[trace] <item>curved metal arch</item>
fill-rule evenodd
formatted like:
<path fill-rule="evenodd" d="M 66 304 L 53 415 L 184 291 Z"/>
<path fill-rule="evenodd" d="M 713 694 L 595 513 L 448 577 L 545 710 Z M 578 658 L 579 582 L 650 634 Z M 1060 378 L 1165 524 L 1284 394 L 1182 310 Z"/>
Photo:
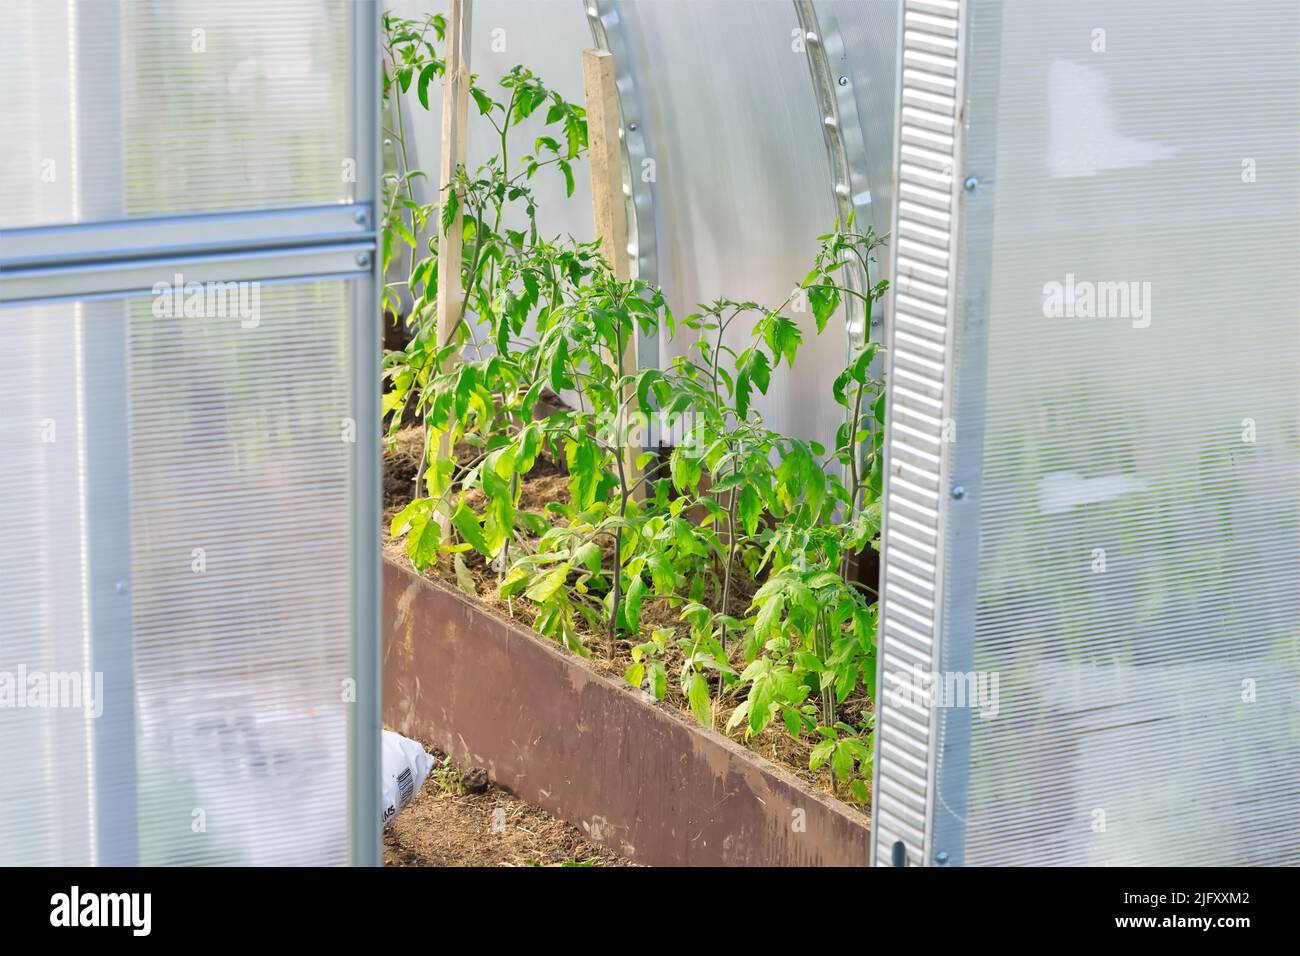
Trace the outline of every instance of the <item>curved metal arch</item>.
<path fill-rule="evenodd" d="M 849 73 L 831 69 L 832 62 L 845 64 L 847 60 L 845 45 L 833 7 L 827 6 L 821 16 L 813 0 L 792 0 L 804 38 L 813 89 L 821 114 L 821 122 L 833 184 L 833 194 L 837 217 L 841 223 L 846 223 L 852 215 L 855 222 L 871 222 L 873 202 L 864 132 L 860 122 L 853 78 Z M 859 300 L 853 299 L 845 303 L 847 345 L 850 353 L 869 339 L 880 337 L 882 316 L 873 314 L 872 329 L 865 328 L 863 309 Z M 861 294 L 865 293 L 866 278 L 858 268 L 851 267 L 845 270 L 850 288 Z"/>

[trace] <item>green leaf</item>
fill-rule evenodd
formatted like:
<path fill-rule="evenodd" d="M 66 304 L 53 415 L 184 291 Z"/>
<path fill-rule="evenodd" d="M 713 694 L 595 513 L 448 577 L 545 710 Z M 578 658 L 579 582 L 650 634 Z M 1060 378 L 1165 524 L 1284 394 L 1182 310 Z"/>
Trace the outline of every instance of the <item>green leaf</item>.
<path fill-rule="evenodd" d="M 586 123 L 583 118 L 583 112 L 579 107 L 569 106 L 565 116 L 565 129 L 567 153 L 569 158 L 576 158 L 588 142 L 588 137 Z"/>
<path fill-rule="evenodd" d="M 572 502 L 579 510 L 589 508 L 594 502 L 601 475 L 601 453 L 594 443 L 588 440 L 576 441 L 572 439 L 566 439 L 566 461 L 569 471 L 569 483 Z"/>
<path fill-rule="evenodd" d="M 778 594 L 764 601 L 755 625 L 755 631 L 759 637 L 766 638 L 779 625 L 780 619 L 785 603 L 785 594 Z"/>
<path fill-rule="evenodd" d="M 729 732 L 733 730 L 746 720 L 750 710 L 750 701 L 745 699 L 733 712 L 726 725 L 726 730 Z"/>
<path fill-rule="evenodd" d="M 529 579 L 529 574 L 526 568 L 517 566 L 512 568 L 498 587 L 499 595 L 503 598 L 511 597 L 518 593 L 527 583 Z"/>
<path fill-rule="evenodd" d="M 572 553 L 572 561 L 584 565 L 593 574 L 600 572 L 602 564 L 602 552 L 599 546 L 594 542 L 588 541 Z"/>
<path fill-rule="evenodd" d="M 521 431 L 517 439 L 518 447 L 515 458 L 515 469 L 517 473 L 526 475 L 532 470 L 541 444 L 541 426 L 536 422 L 532 422 Z"/>
<path fill-rule="evenodd" d="M 868 383 L 870 376 L 870 366 L 873 361 L 878 350 L 878 343 L 869 342 L 857 353 L 850 367 L 851 376 L 854 381 L 864 384 Z"/>
<path fill-rule="evenodd" d="M 553 390 L 558 394 L 571 384 L 567 376 L 568 350 L 568 343 L 566 338 L 560 337 L 555 349 L 551 356 L 550 365 L 550 383 Z"/>
<path fill-rule="evenodd" d="M 416 498 L 394 516 L 390 524 L 390 536 L 395 538 L 404 535 L 415 526 L 416 521 L 422 518 L 427 518 L 432 506 L 431 498 Z"/>
<path fill-rule="evenodd" d="M 737 416 L 743 421 L 748 415 L 751 385 L 756 386 L 761 393 L 766 393 L 770 380 L 770 366 L 766 353 L 756 348 L 750 348 L 743 352 L 737 362 L 734 399 Z"/>
<path fill-rule="evenodd" d="M 697 672 L 691 675 L 689 687 L 687 694 L 689 703 L 696 718 L 700 723 L 706 726 L 710 725 L 710 698 L 707 680 L 704 675 Z"/>
<path fill-rule="evenodd" d="M 489 547 L 484 537 L 478 516 L 462 501 L 452 516 L 452 523 L 463 540 L 488 557 L 493 557 L 493 552 Z"/>
<path fill-rule="evenodd" d="M 707 628 L 711 620 L 712 614 L 708 607 L 698 603 L 690 603 L 681 611 L 680 618 L 689 622 L 694 633 L 703 633 Z"/>
<path fill-rule="evenodd" d="M 675 448 L 670 457 L 670 474 L 674 488 L 679 492 L 692 491 L 696 490 L 703 473 L 703 463 L 700 459 L 691 457 L 681 448 Z"/>
<path fill-rule="evenodd" d="M 835 739 L 830 739 L 822 741 L 815 746 L 811 752 L 809 760 L 809 771 L 815 771 L 825 764 L 835 747 Z"/>
<path fill-rule="evenodd" d="M 417 95 L 422 106 L 427 110 L 429 109 L 428 92 L 429 83 L 438 71 L 439 64 L 435 62 L 428 65 L 422 70 L 419 76 L 417 84 Z"/>
<path fill-rule="evenodd" d="M 569 564 L 565 563 L 558 566 L 530 586 L 525 593 L 526 597 L 538 604 L 546 604 L 565 584 L 570 568 Z"/>
<path fill-rule="evenodd" d="M 831 766 L 833 774 L 841 780 L 846 779 L 851 775 L 853 768 L 853 759 L 851 747 L 847 746 L 848 740 L 841 740 L 835 747 L 831 757 Z"/>
<path fill-rule="evenodd" d="M 657 369 L 647 369 L 639 374 L 636 391 L 638 404 L 641 411 L 648 415 L 654 411 L 649 399 L 649 393 L 651 388 L 656 381 L 663 380 L 662 372 Z"/>
<path fill-rule="evenodd" d="M 490 112 L 495 104 L 491 98 L 481 90 L 476 87 L 471 86 L 470 93 L 476 103 L 481 115 L 485 115 Z"/>
<path fill-rule="evenodd" d="M 531 86 L 520 86 L 517 91 L 515 106 L 516 117 L 520 119 L 527 118 L 545 98 L 545 93 L 539 87 Z"/>
<path fill-rule="evenodd" d="M 635 663 L 624 673 L 624 680 L 634 687 L 640 689 L 645 675 L 646 667 L 644 663 Z"/>
<path fill-rule="evenodd" d="M 746 534 L 752 536 L 756 533 L 761 512 L 761 499 L 757 488 L 751 484 L 747 484 L 740 490 L 737 501 L 737 512 Z"/>
<path fill-rule="evenodd" d="M 401 215 L 395 214 L 388 219 L 388 228 L 400 238 L 411 248 L 415 248 L 416 241 L 410 229 Z"/>
<path fill-rule="evenodd" d="M 830 571 L 823 571 L 814 575 L 807 580 L 807 586 L 813 590 L 824 588 L 828 586 L 841 584 L 842 579 L 838 573 Z"/>
<path fill-rule="evenodd" d="M 805 650 L 794 651 L 792 658 L 796 666 L 806 671 L 820 673 L 824 668 L 822 661 L 814 654 Z"/>
<path fill-rule="evenodd" d="M 442 533 L 441 527 L 430 512 L 424 512 L 412 525 L 407 541 L 407 552 L 417 570 L 423 570 L 435 564 L 441 549 Z"/>
<path fill-rule="evenodd" d="M 839 305 L 840 292 L 832 283 L 822 283 L 808 288 L 808 298 L 813 311 L 818 334 L 823 332 L 830 317 Z"/>
<path fill-rule="evenodd" d="M 640 623 L 640 614 L 642 601 L 645 591 L 645 585 L 643 579 L 637 574 L 630 579 L 624 601 L 624 613 L 628 628 L 635 634 L 639 631 Z"/>
<path fill-rule="evenodd" d="M 493 497 L 488 503 L 483 526 L 484 530 L 485 544 L 490 554 L 495 555 L 500 553 L 501 549 L 513 531 L 515 511 L 509 491 L 508 485 L 504 485 L 504 493 Z"/>
<path fill-rule="evenodd" d="M 673 594 L 677 584 L 677 573 L 672 562 L 666 554 L 657 551 L 650 554 L 647 561 L 651 574 L 653 587 L 656 594 L 661 596 Z"/>
<path fill-rule="evenodd" d="M 752 686 L 748 700 L 749 704 L 749 734 L 753 735 L 761 732 L 772 719 L 775 705 L 776 684 L 771 678 L 757 680 Z"/>
<path fill-rule="evenodd" d="M 478 596 L 477 587 L 474 578 L 460 555 L 456 553 L 453 558 L 454 570 L 456 581 L 459 587 L 473 598 Z"/>
<path fill-rule="evenodd" d="M 802 334 L 794 321 L 784 316 L 775 315 L 766 324 L 764 335 L 773 355 L 774 362 L 778 364 L 781 357 L 785 357 L 789 366 L 793 368 L 798 348 L 802 340 Z"/>
<path fill-rule="evenodd" d="M 504 481 L 508 481 L 514 476 L 516 467 L 516 448 L 511 444 L 489 455 L 485 463 L 485 468 Z M 508 488 L 503 490 L 508 494 Z"/>
<path fill-rule="evenodd" d="M 836 701 L 840 703 L 847 699 L 848 695 L 857 685 L 858 670 L 856 666 L 843 666 L 835 673 L 835 687 Z"/>
<path fill-rule="evenodd" d="M 662 661 L 655 659 L 649 662 L 649 678 L 650 690 L 656 700 L 662 701 L 666 697 L 667 677 L 666 668 Z"/>
<path fill-rule="evenodd" d="M 460 199 L 459 195 L 454 188 L 448 188 L 444 194 L 442 206 L 440 212 L 440 219 L 444 232 L 449 230 L 459 209 Z"/>

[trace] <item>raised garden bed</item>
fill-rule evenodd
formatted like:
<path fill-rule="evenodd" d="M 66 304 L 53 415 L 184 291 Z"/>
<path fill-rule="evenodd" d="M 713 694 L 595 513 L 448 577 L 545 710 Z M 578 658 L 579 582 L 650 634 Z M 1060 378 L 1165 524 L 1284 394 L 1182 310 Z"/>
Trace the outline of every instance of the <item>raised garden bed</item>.
<path fill-rule="evenodd" d="M 801 347 L 842 315 L 866 326 L 887 284 L 872 280 L 870 266 L 884 239 L 846 219 L 818 237 L 811 263 L 775 306 L 720 297 L 675 317 L 662 290 L 628 275 L 623 263 L 616 97 L 608 56 L 583 54 L 587 108 L 571 103 L 522 65 L 501 76 L 496 93 L 470 82 L 476 108 L 500 136 L 493 157 L 472 171 L 451 150 L 434 204 L 417 195 L 402 144 L 385 188 L 384 307 L 409 335 L 384 358 L 389 569 L 388 717 L 396 728 L 429 738 L 462 763 L 487 765 L 495 779 L 636 860 L 661 863 L 864 863 L 874 736 L 875 590 L 854 568 L 874 548 L 880 525 L 883 395 L 873 370 L 878 343 L 856 342 L 825 389 L 844 417 L 823 441 L 783 432 L 765 423 L 758 398 L 794 368 Z M 457 77 L 458 41 L 444 64 L 433 41 L 461 27 L 435 19 L 386 21 L 387 90 L 416 88 L 423 106 L 431 79 Z M 533 178 L 559 175 L 572 195 L 575 161 L 590 159 L 597 243 L 545 235 Z M 633 343 L 666 335 L 679 353 L 663 366 L 639 362 Z M 511 138 L 530 117 L 549 129 L 519 162 Z M 466 107 L 453 82 L 445 86 L 445 117 Z"/>
<path fill-rule="evenodd" d="M 866 865 L 869 855 L 866 817 L 814 790 L 790 773 L 715 732 L 698 725 L 623 682 L 600 673 L 591 664 L 450 588 L 387 559 L 384 568 L 384 720 L 402 733 L 430 741 L 460 764 L 485 767 L 495 783 L 580 828 L 587 837 L 637 862 L 658 865 Z"/>

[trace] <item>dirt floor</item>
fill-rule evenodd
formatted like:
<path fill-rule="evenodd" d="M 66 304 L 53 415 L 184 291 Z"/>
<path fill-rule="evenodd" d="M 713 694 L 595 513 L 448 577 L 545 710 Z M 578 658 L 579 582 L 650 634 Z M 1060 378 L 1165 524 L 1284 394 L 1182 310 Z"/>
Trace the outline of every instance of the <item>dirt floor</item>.
<path fill-rule="evenodd" d="M 585 841 L 581 831 L 493 785 L 481 769 L 463 769 L 447 764 L 444 757 L 426 744 L 426 749 L 438 756 L 438 762 L 421 792 L 401 811 L 385 834 L 384 863 L 389 866 L 635 866 L 606 848 Z"/>

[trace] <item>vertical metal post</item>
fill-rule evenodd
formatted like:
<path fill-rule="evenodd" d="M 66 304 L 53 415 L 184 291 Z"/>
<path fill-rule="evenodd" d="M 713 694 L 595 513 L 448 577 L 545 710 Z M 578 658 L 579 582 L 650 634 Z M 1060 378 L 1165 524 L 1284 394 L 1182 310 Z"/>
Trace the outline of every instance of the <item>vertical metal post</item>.
<path fill-rule="evenodd" d="M 131 506 L 129 458 L 129 307 L 124 303 L 98 305 L 77 303 L 70 306 L 74 311 L 77 401 L 85 476 L 82 492 L 85 511 L 85 549 L 92 691 L 96 674 L 102 675 L 102 713 L 93 719 L 95 860 L 98 865 L 133 865 L 138 862 L 136 736 L 131 575 Z M 115 4 L 78 4 L 71 21 L 74 81 L 73 148 L 77 161 L 74 218 L 113 219 L 123 215 L 124 177 L 121 159 L 122 116 L 119 87 L 98 81 L 97 76 L 120 75 L 121 63 L 107 64 L 103 57 L 119 57 L 122 10 Z M 94 43 L 101 72 L 92 76 L 76 68 L 84 42 Z"/>
<path fill-rule="evenodd" d="M 376 866 L 382 862 L 381 781 L 382 646 L 380 529 L 381 491 L 379 451 L 380 389 L 378 378 L 383 319 L 380 307 L 381 265 L 377 240 L 382 162 L 380 102 L 381 78 L 380 4 L 375 0 L 361 0 L 353 5 L 353 136 L 357 175 L 354 202 L 367 208 L 365 227 L 375 251 L 358 255 L 358 265 L 369 266 L 367 275 L 350 283 L 350 408 L 356 434 L 352 450 L 352 515 L 350 524 L 352 561 L 352 675 L 357 685 L 349 729 L 350 860 L 353 865 Z"/>

